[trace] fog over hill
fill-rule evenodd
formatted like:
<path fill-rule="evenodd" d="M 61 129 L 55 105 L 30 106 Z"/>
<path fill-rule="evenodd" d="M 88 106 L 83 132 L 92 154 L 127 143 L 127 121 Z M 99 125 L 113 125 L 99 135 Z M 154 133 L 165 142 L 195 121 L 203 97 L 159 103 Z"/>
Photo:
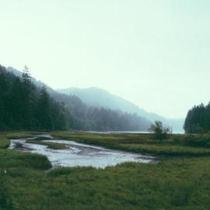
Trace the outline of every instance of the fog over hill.
<path fill-rule="evenodd" d="M 40 87 L 45 85 L 47 89 L 51 96 L 60 102 L 64 102 L 69 108 L 69 109 L 73 110 L 73 116 L 80 109 L 84 111 L 84 109 L 89 109 L 85 106 L 94 107 L 108 109 L 115 111 L 119 111 L 131 114 L 136 114 L 140 117 L 144 119 L 145 122 L 143 127 L 145 130 L 148 126 L 149 122 L 154 122 L 152 121 L 158 120 L 162 121 L 165 125 L 170 126 L 174 132 L 183 132 L 184 119 L 171 119 L 158 115 L 159 114 L 149 112 L 143 109 L 131 102 L 127 100 L 115 95 L 110 93 L 106 90 L 95 87 L 85 88 L 73 88 L 54 90 L 46 85 L 41 81 L 39 81 L 32 77 L 33 82 Z M 17 70 L 11 66 L 6 69 L 11 72 L 17 76 L 21 76 L 22 72 Z M 80 116 L 74 116 L 81 122 Z"/>
<path fill-rule="evenodd" d="M 165 117 L 159 115 L 155 113 L 150 113 L 129 101 L 118 96 L 112 94 L 105 90 L 99 88 L 93 87 L 89 87 L 91 88 L 73 88 L 63 89 L 57 90 L 58 92 L 72 96 L 76 96 L 80 98 L 85 104 L 93 106 L 108 108 L 114 110 L 120 110 L 124 112 L 130 113 L 134 113 L 151 121 L 159 120 L 165 122 L 163 123 L 173 128 L 174 133 L 175 132 L 181 132 L 183 131 L 183 127 L 184 119 L 169 119 Z"/>
<path fill-rule="evenodd" d="M 41 81 L 36 80 L 35 78 L 31 77 L 31 81 L 36 87 L 41 88 L 44 86 L 47 91 L 54 100 L 64 105 L 67 115 L 70 114 L 68 119 L 69 129 L 80 130 L 105 131 L 147 131 L 151 124 L 151 121 L 139 115 L 132 113 L 128 113 L 125 111 L 118 109 L 113 109 L 109 107 L 103 107 L 96 104 L 89 104 L 84 101 L 79 97 L 74 95 L 70 95 L 58 92 L 46 85 Z M 6 70 L 18 77 L 22 77 L 22 72 L 15 69 L 9 66 Z"/>

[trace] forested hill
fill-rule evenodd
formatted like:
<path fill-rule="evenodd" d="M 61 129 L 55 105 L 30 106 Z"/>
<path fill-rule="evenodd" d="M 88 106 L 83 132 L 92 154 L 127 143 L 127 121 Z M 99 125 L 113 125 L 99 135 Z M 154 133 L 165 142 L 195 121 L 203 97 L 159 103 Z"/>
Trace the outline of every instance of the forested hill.
<path fill-rule="evenodd" d="M 205 104 L 201 104 L 197 106 L 195 106 L 190 110 L 189 111 L 186 118 L 185 122 L 184 127 L 186 133 L 195 133 L 210 132 L 210 103 L 206 106 L 203 105 Z"/>
<path fill-rule="evenodd" d="M 56 129 L 65 129 L 67 125 L 66 115 L 64 113 L 64 109 L 62 105 L 58 103 L 49 96 L 45 88 L 38 88 L 32 83 L 28 74 L 27 73 L 23 73 L 21 78 L 16 76 L 11 73 L 7 72 L 6 68 L 0 66 L 0 130 L 13 129 L 24 129 L 33 130 L 45 129 L 49 130 Z"/>
<path fill-rule="evenodd" d="M 36 130 L 63 129 L 86 130 L 104 131 L 111 130 L 133 130 L 146 131 L 150 125 L 150 121 L 149 121 L 134 114 L 130 114 L 119 111 L 115 111 L 108 109 L 85 105 L 77 96 L 68 96 L 64 94 L 61 94 L 48 87 L 44 86 L 44 83 L 38 82 L 33 78 L 32 78 L 26 73 L 22 73 L 14 69 L 12 72 L 0 65 L 0 130 L 11 129 L 25 129 Z"/>
<path fill-rule="evenodd" d="M 184 119 L 169 119 L 154 113 L 151 113 L 146 111 L 140 107 L 127 100 L 116 95 L 112 94 L 105 90 L 99 88 L 93 87 L 89 87 L 91 88 L 70 88 L 58 90 L 58 92 L 66 94 L 72 96 L 76 96 L 80 98 L 84 103 L 90 106 L 94 106 L 100 108 L 102 107 L 106 109 L 117 110 L 118 110 L 132 114 L 137 114 L 137 115 L 146 119 L 152 122 L 155 121 L 162 121 L 164 125 L 171 127 L 174 132 L 182 132 L 183 130 Z"/>

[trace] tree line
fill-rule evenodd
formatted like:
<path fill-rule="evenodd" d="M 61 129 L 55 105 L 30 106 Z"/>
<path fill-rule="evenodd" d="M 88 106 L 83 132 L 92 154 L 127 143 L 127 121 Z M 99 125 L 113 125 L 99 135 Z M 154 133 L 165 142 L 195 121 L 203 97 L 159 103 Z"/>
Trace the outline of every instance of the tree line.
<path fill-rule="evenodd" d="M 20 76 L 15 75 L 2 66 L 0 66 L 0 130 L 24 130 L 60 130 L 64 129 L 81 130 L 106 131 L 111 130 L 147 130 L 150 126 L 150 122 L 145 119 L 133 114 L 126 113 L 109 109 L 95 107 L 86 105 L 76 96 L 69 96 L 62 94 L 60 94 L 45 86 L 39 87 L 26 71 Z"/>
<path fill-rule="evenodd" d="M 209 132 L 210 130 L 210 103 L 207 105 L 201 104 L 197 106 L 195 106 L 191 109 L 189 111 L 185 120 L 184 127 L 185 132 L 188 133 L 198 133 Z"/>
<path fill-rule="evenodd" d="M 48 130 L 61 129 L 65 129 L 66 125 L 64 110 L 63 106 L 52 99 L 46 91 L 45 87 L 37 88 L 31 81 L 29 74 L 25 71 L 22 75 L 22 77 L 18 77 L 6 71 L 6 69 L 2 66 L 0 66 L 0 129 L 2 130 L 15 129 L 13 130 L 25 129 L 30 130 L 34 129 L 37 130 L 44 129 Z"/>

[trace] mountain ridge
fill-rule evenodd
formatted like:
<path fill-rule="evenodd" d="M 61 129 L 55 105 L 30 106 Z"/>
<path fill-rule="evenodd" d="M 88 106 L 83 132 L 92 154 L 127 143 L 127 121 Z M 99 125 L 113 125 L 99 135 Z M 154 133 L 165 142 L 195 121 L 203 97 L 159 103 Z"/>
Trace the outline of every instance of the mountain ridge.
<path fill-rule="evenodd" d="M 55 90 L 47 85 L 41 81 L 39 81 L 32 77 L 33 82 L 40 87 L 45 86 L 50 95 L 54 98 L 60 102 L 64 102 L 63 101 L 71 107 L 75 108 L 76 104 L 80 104 L 81 106 L 85 106 L 85 104 L 89 106 L 100 108 L 109 109 L 115 111 L 120 111 L 131 114 L 136 114 L 140 117 L 151 122 L 156 121 L 161 121 L 167 126 L 171 127 L 174 132 L 183 132 L 184 119 L 172 119 L 161 116 L 155 113 L 149 112 L 141 108 L 137 105 L 133 103 L 128 100 L 114 94 L 113 94 L 106 90 L 97 87 L 81 88 L 71 87 L 73 88 L 59 89 Z M 7 71 L 11 72 L 17 76 L 21 76 L 22 72 L 12 67 L 7 67 Z M 84 103 L 84 105 L 81 104 Z"/>
<path fill-rule="evenodd" d="M 111 93 L 106 90 L 99 88 L 95 87 L 83 88 L 79 88 L 71 87 L 73 88 L 61 89 L 56 90 L 61 93 L 73 96 L 74 95 L 78 97 L 85 103 L 89 105 L 94 105 L 98 107 L 100 107 L 109 108 L 113 110 L 121 110 L 121 111 L 133 114 L 134 113 L 151 121 L 157 121 L 155 120 L 163 121 L 164 124 L 170 126 L 176 132 L 181 132 L 183 131 L 183 127 L 184 119 L 173 119 L 164 117 L 159 115 L 155 113 L 149 112 L 141 108 L 137 105 L 121 97 Z"/>
<path fill-rule="evenodd" d="M 54 98 L 57 102 L 64 104 L 66 108 L 70 114 L 72 118 L 72 122 L 71 123 L 72 129 L 89 130 L 94 130 L 94 129 L 103 131 L 107 130 L 113 130 L 118 131 L 122 130 L 133 131 L 145 131 L 151 126 L 151 122 L 144 118 L 140 116 L 133 114 L 126 113 L 119 110 L 115 110 L 107 108 L 99 107 L 93 106 L 95 105 L 90 106 L 84 103 L 79 97 L 75 96 L 70 96 L 66 94 L 60 93 L 58 92 L 41 81 L 36 80 L 35 78 L 31 77 L 31 81 L 40 88 L 44 86 L 47 91 L 53 99 Z M 7 71 L 19 77 L 22 77 L 23 72 L 19 71 L 11 67 L 7 67 Z"/>

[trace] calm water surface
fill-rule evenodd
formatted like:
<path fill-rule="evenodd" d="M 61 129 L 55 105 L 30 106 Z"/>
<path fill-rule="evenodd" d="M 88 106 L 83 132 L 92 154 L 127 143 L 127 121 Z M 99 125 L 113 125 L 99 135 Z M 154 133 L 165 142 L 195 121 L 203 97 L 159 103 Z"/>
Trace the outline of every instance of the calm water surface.
<path fill-rule="evenodd" d="M 114 166 L 121 163 L 126 162 L 150 163 L 155 161 L 154 157 L 145 155 L 131 153 L 127 152 L 119 151 L 108 149 L 101 147 L 78 143 L 73 141 L 69 141 L 56 139 L 44 140 L 41 142 L 49 142 L 56 143 L 65 144 L 66 148 L 64 149 L 51 149 L 44 145 L 32 143 L 26 141 L 34 138 L 29 138 L 27 139 L 11 139 L 10 149 L 20 150 L 24 152 L 29 152 L 44 155 L 46 156 L 54 167 L 60 166 L 65 167 L 88 166 L 99 168 L 104 168 L 108 166 Z"/>

